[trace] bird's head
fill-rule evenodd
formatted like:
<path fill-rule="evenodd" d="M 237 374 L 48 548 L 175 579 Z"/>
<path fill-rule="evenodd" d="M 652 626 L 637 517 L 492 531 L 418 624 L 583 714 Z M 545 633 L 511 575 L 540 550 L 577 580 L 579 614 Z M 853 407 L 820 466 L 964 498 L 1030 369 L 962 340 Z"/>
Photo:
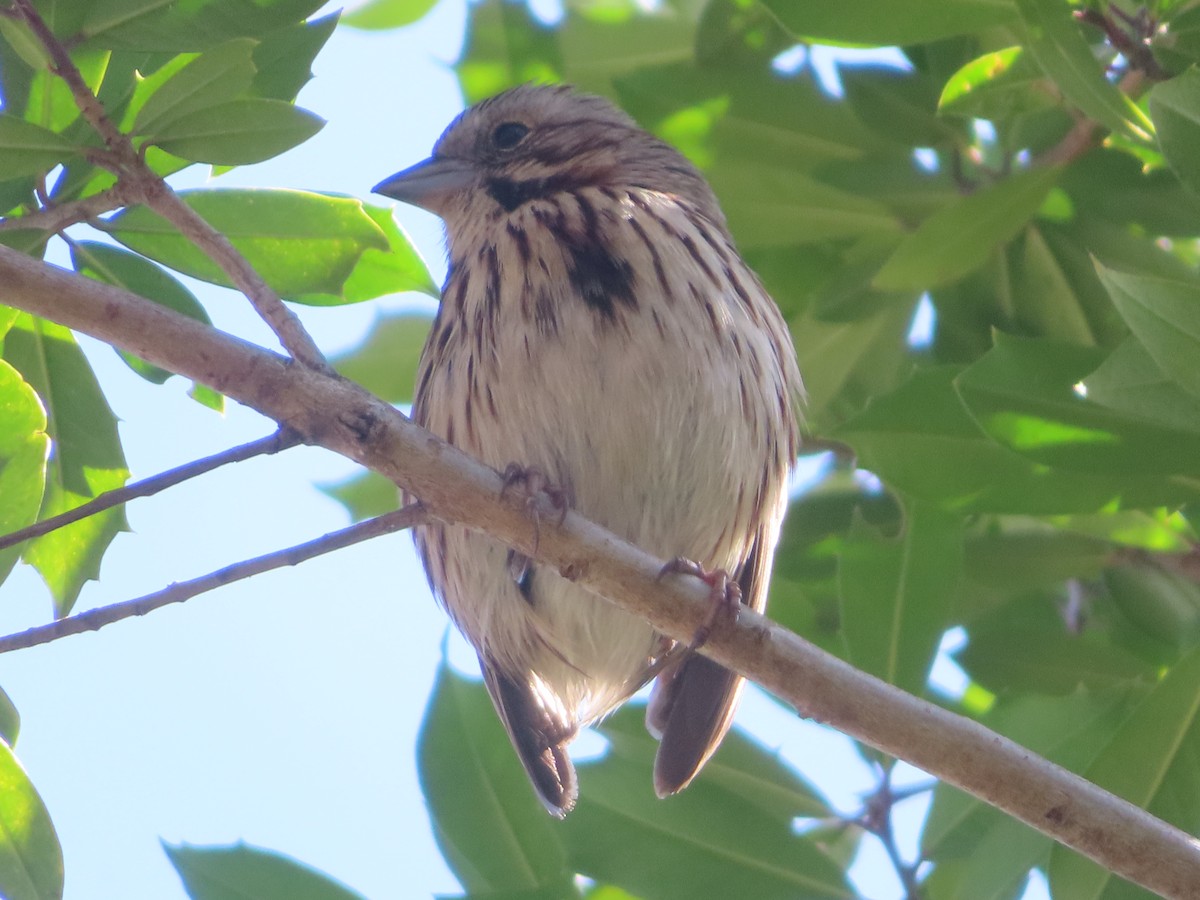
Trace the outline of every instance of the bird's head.
<path fill-rule="evenodd" d="M 487 99 L 464 111 L 441 135 L 430 158 L 381 182 L 373 191 L 441 215 L 453 232 L 455 225 L 488 214 L 497 219 L 535 200 L 588 187 L 640 188 L 678 196 L 694 204 L 716 221 L 723 221 L 708 185 L 693 165 L 674 148 L 640 128 L 630 117 L 603 98 L 579 93 L 568 87 L 524 85 Z"/>

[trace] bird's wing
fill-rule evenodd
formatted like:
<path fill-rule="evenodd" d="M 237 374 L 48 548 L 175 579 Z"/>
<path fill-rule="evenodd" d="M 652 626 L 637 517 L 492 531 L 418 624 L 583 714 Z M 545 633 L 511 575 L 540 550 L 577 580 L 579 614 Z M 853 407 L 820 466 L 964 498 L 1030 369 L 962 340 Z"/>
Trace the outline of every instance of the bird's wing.
<path fill-rule="evenodd" d="M 731 724 L 744 679 L 698 653 L 690 653 L 659 675 L 647 712 L 647 728 L 661 737 L 654 768 L 654 786 L 658 796 L 665 797 L 684 789 L 716 750 Z M 759 529 L 738 578 L 744 604 L 758 612 L 765 610 L 773 546 L 765 523 Z"/>
<path fill-rule="evenodd" d="M 552 815 L 562 818 L 574 807 L 578 792 L 575 770 L 565 747 L 576 732 L 574 723 L 562 721 L 546 709 L 535 694 L 528 680 L 519 680 L 507 674 L 490 658 L 481 654 L 480 661 L 486 685 L 496 710 L 525 769 L 542 803 Z"/>

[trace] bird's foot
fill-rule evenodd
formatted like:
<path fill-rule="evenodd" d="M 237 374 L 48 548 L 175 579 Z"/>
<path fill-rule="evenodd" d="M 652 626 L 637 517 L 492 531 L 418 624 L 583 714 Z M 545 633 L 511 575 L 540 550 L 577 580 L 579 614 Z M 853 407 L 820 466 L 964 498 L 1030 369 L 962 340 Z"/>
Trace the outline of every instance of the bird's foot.
<path fill-rule="evenodd" d="M 696 630 L 688 647 L 688 651 L 694 651 L 706 643 L 714 627 L 721 621 L 736 622 L 742 603 L 741 587 L 722 569 L 707 570 L 696 562 L 683 557 L 677 557 L 665 565 L 659 572 L 659 579 L 671 574 L 691 575 L 705 582 L 710 588 L 710 606 L 707 617 Z"/>
<path fill-rule="evenodd" d="M 551 483 L 545 473 L 535 467 L 524 467 L 514 462 L 509 464 L 502 474 L 501 499 L 518 489 L 523 496 L 526 511 L 533 523 L 534 533 L 533 551 L 536 555 L 540 540 L 540 528 L 541 514 L 539 508 L 539 498 L 544 497 L 558 514 L 558 524 L 562 525 L 569 507 L 567 493 L 560 487 Z M 523 568 L 528 568 L 528 559 L 519 554 L 514 554 L 510 559 L 510 568 L 513 568 L 513 559 L 518 556 L 525 561 L 519 565 Z"/>

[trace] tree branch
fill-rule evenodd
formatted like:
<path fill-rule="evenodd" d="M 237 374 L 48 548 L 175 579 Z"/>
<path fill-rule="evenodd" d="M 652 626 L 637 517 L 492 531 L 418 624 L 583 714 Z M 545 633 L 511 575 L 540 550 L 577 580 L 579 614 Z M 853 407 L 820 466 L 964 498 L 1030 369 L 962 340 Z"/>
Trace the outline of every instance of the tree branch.
<path fill-rule="evenodd" d="M 166 605 L 183 602 L 197 595 L 277 568 L 296 565 L 314 557 L 338 550 L 369 539 L 409 528 L 428 518 L 420 504 L 411 504 L 397 510 L 326 535 L 308 542 L 228 566 L 192 580 L 175 583 L 162 590 L 134 599 L 98 608 L 18 633 L 0 637 L 0 654 L 50 642 L 66 636 L 97 630 L 111 623 L 135 616 L 141 616 Z"/>
<path fill-rule="evenodd" d="M 40 230 L 53 233 L 58 232 L 72 225 L 93 219 L 103 213 L 128 205 L 131 201 L 127 189 L 119 183 L 108 190 L 80 199 L 60 204 L 47 204 L 42 208 L 24 215 L 0 219 L 0 232 L 19 230 Z"/>
<path fill-rule="evenodd" d="M 7 304 L 76 329 L 220 391 L 320 445 L 373 469 L 417 497 L 431 516 L 488 533 L 644 619 L 665 634 L 686 644 L 709 612 L 709 591 L 693 578 L 657 578 L 664 563 L 569 510 L 561 520 L 546 498 L 538 498 L 541 526 L 535 529 L 523 498 L 503 495 L 501 475 L 413 424 L 397 410 L 342 377 L 297 366 L 282 357 L 114 287 L 85 279 L 0 246 L 0 279 Z M 935 706 L 857 670 L 751 611 L 743 611 L 735 625 L 718 626 L 701 652 L 763 686 L 803 714 L 899 758 L 999 808 L 1124 877 L 1168 897 L 1192 897 L 1200 880 L 1200 845 L 1188 835 L 971 720 Z"/>
<path fill-rule="evenodd" d="M 247 298 L 293 358 L 313 369 L 328 371 L 328 365 L 316 344 L 295 315 L 226 237 L 182 201 L 160 176 L 151 169 L 129 139 L 108 117 L 102 105 L 86 83 L 66 48 L 42 18 L 31 0 L 13 0 L 13 9 L 28 25 L 50 56 L 53 73 L 64 80 L 83 116 L 105 142 L 108 152 L 95 155 L 94 161 L 115 174 L 127 202 L 142 202 L 169 221 L 198 248 L 209 256 Z"/>
<path fill-rule="evenodd" d="M 150 496 L 227 464 L 246 460 L 259 455 L 275 453 L 299 444 L 299 436 L 282 428 L 272 435 L 181 466 L 103 494 L 88 502 L 14 532 L 0 536 L 0 550 L 43 535 L 105 510 L 137 498 Z"/>

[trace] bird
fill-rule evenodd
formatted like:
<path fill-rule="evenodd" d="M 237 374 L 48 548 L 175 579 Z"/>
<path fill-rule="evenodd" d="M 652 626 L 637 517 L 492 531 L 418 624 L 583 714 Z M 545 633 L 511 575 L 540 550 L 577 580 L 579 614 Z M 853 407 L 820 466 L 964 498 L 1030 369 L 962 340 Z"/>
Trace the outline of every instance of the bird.
<path fill-rule="evenodd" d="M 545 490 L 552 498 L 661 559 L 690 561 L 674 570 L 699 573 L 719 592 L 725 579 L 747 607 L 762 612 L 788 497 L 788 477 L 798 455 L 802 383 L 788 327 L 778 307 L 737 251 L 715 194 L 695 164 L 607 100 L 564 85 L 526 84 L 481 101 L 459 114 L 436 142 L 431 157 L 380 182 L 374 192 L 440 215 L 446 231 L 449 275 L 418 365 L 412 415 L 416 423 L 535 492 Z M 433 591 L 477 653 L 488 693 L 537 795 L 551 815 L 563 818 L 578 801 L 577 777 L 567 747 L 580 730 L 603 719 L 654 678 L 645 725 L 659 741 L 652 779 L 657 796 L 666 797 L 689 785 L 731 726 L 743 679 L 570 580 L 486 535 L 433 520 L 415 529 L 416 546 Z"/>

